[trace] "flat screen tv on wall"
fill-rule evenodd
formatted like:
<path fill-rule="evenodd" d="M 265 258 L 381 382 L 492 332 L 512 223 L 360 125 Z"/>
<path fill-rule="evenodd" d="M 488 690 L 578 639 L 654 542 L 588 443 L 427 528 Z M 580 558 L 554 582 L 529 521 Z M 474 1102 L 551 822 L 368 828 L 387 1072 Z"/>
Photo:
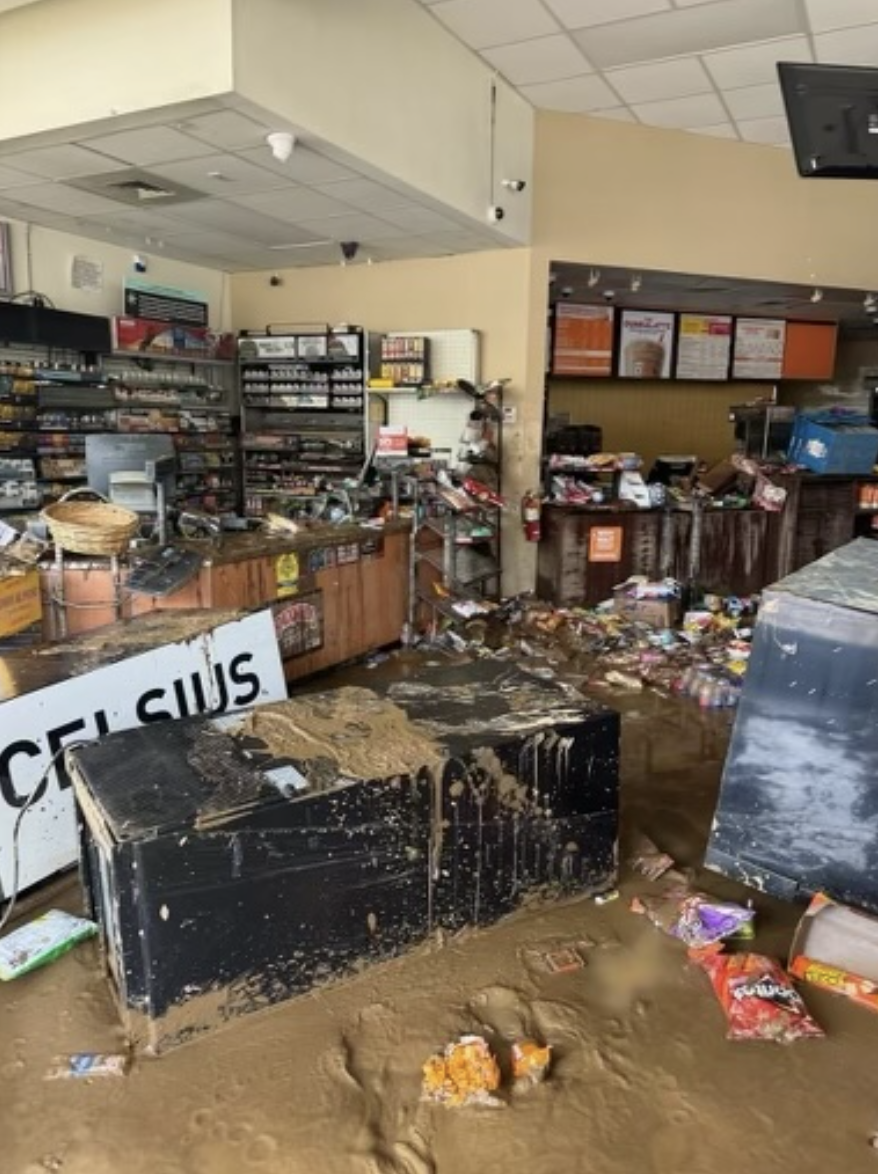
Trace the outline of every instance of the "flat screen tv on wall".
<path fill-rule="evenodd" d="M 804 177 L 833 178 L 878 179 L 878 68 L 858 66 L 780 62 L 777 66 L 798 173 Z"/>

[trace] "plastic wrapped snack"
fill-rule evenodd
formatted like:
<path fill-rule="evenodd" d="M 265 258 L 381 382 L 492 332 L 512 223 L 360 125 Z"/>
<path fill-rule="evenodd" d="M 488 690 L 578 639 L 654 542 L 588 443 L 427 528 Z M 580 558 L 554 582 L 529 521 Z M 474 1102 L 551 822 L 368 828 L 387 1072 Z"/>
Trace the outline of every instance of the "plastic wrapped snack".
<path fill-rule="evenodd" d="M 512 1064 L 513 1088 L 516 1092 L 526 1091 L 543 1081 L 547 1076 L 551 1060 L 551 1049 L 550 1045 L 542 1046 L 529 1038 L 513 1043 L 511 1056 Z"/>
<path fill-rule="evenodd" d="M 83 940 L 96 934 L 99 930 L 95 923 L 59 910 L 51 910 L 0 939 L 0 980 L 8 981 L 25 974 L 58 958 Z"/>
<path fill-rule="evenodd" d="M 779 962 L 765 956 L 751 953 L 725 954 L 718 945 L 689 953 L 692 959 L 707 972 L 728 1021 L 727 1038 L 731 1040 L 770 1040 L 788 1044 L 798 1039 L 823 1037 L 824 1032 L 811 1017 L 804 1002 Z"/>
<path fill-rule="evenodd" d="M 503 1103 L 491 1095 L 500 1085 L 500 1071 L 497 1061 L 485 1039 L 479 1036 L 463 1036 L 457 1042 L 447 1045 L 443 1053 L 431 1056 L 422 1067 L 422 1091 L 424 1099 L 440 1102 L 450 1107 L 478 1104 L 496 1106 Z"/>
<path fill-rule="evenodd" d="M 636 897 L 630 902 L 632 911 L 644 914 L 663 931 L 679 939 L 692 948 L 705 947 L 739 933 L 754 918 L 754 910 L 734 903 L 717 901 L 703 894 L 693 893 L 685 886 L 674 886 L 658 897 Z"/>

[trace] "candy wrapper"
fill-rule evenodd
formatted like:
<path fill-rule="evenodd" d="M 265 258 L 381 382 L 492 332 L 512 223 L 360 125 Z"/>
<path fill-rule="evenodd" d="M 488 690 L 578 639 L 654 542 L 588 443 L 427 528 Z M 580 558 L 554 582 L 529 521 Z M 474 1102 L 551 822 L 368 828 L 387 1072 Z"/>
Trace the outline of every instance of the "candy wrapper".
<path fill-rule="evenodd" d="M 499 1106 L 503 1103 L 491 1095 L 500 1085 L 500 1071 L 497 1061 L 485 1039 L 479 1036 L 462 1036 L 459 1041 L 449 1044 L 442 1053 L 431 1056 L 422 1067 L 422 1095 L 424 1099 L 438 1102 L 450 1107 L 477 1105 Z"/>
<path fill-rule="evenodd" d="M 513 1084 L 513 1091 L 518 1092 L 527 1091 L 544 1080 L 547 1076 L 551 1060 L 551 1049 L 550 1045 L 542 1046 L 532 1040 L 525 1039 L 514 1043 L 511 1052 Z"/>
<path fill-rule="evenodd" d="M 728 1021 L 727 1038 L 731 1040 L 770 1040 L 781 1043 L 791 1043 L 798 1039 L 823 1037 L 824 1032 L 809 1014 L 803 1001 L 778 961 L 764 956 L 750 953 L 726 955 L 720 946 L 713 946 L 703 950 L 691 951 L 689 956 L 707 972 Z"/>
<path fill-rule="evenodd" d="M 56 1058 L 46 1074 L 46 1078 L 51 1080 L 76 1078 L 85 1079 L 125 1076 L 128 1070 L 130 1058 L 125 1054 L 93 1053 L 76 1053 L 71 1055 Z"/>
<path fill-rule="evenodd" d="M 674 886 L 658 897 L 635 897 L 630 904 L 632 911 L 646 915 L 656 926 L 693 948 L 702 948 L 737 934 L 754 918 L 754 910 L 734 903 L 717 901 L 703 894 L 693 893 L 685 886 Z"/>

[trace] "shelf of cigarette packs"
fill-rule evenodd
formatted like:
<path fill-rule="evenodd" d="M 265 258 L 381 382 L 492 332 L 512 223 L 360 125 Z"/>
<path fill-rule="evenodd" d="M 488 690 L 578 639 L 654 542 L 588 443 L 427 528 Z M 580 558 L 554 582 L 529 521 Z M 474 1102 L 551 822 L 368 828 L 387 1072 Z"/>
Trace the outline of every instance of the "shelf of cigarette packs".
<path fill-rule="evenodd" d="M 358 477 L 366 460 L 365 407 L 370 364 L 378 359 L 374 340 L 361 328 L 316 331 L 311 328 L 289 333 L 247 332 L 239 338 L 239 365 L 244 427 L 241 441 L 245 512 L 258 517 L 267 512 L 296 513 L 300 501 Z"/>
<path fill-rule="evenodd" d="M 39 508 L 42 497 L 36 479 L 36 388 L 31 369 L 16 363 L 0 363 L 0 512 L 26 511 Z"/>

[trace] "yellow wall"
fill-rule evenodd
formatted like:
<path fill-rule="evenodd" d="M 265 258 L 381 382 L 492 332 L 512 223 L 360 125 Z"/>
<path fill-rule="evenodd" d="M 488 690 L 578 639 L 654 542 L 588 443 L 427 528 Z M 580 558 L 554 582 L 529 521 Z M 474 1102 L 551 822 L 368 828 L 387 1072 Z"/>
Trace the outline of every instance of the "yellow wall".
<path fill-rule="evenodd" d="M 596 424 L 602 428 L 604 448 L 610 452 L 633 451 L 641 455 L 648 468 L 659 453 L 692 453 L 711 463 L 728 456 L 734 449 L 734 426 L 729 421 L 729 405 L 743 403 L 765 394 L 765 385 L 745 383 L 717 383 L 586 380 L 551 380 L 548 399 L 549 414 L 569 413 L 571 423 Z"/>
<path fill-rule="evenodd" d="M 231 277 L 233 323 L 238 328 L 263 328 L 267 323 L 353 322 L 382 333 L 394 330 L 476 329 L 482 335 L 482 378 L 510 377 L 511 383 L 504 403 L 517 408 L 517 423 L 504 428 L 504 488 L 514 503 L 504 527 L 504 590 L 509 593 L 533 588 L 536 550 L 522 541 L 516 505 L 522 491 L 534 484 L 539 457 L 543 391 L 542 378 L 527 384 L 530 250 L 513 249 L 430 260 L 281 271 L 282 286 L 271 287 L 267 274 L 244 274 Z"/>

